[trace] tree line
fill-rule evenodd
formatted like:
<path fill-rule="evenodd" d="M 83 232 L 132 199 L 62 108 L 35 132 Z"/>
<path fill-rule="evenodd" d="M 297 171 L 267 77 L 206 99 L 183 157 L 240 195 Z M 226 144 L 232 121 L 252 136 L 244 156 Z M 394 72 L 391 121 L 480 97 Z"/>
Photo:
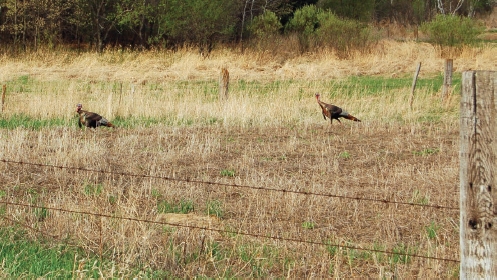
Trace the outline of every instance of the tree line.
<path fill-rule="evenodd" d="M 495 0 L 302 0 L 130 0 L 0 0 L 0 49 L 13 51 L 34 50 L 40 47 L 75 46 L 101 51 L 108 47 L 119 47 L 135 49 L 164 48 L 173 49 L 187 45 L 197 47 L 204 52 L 209 52 L 217 44 L 245 44 L 254 39 L 260 39 L 274 33 L 281 35 L 298 32 L 305 49 L 305 35 L 309 27 L 315 30 L 321 22 L 307 18 L 302 10 L 311 7 L 316 10 L 355 25 L 377 23 L 386 20 L 408 25 L 418 25 L 431 20 L 438 14 L 455 14 L 468 17 L 487 12 L 495 5 Z M 296 22 L 295 16 L 298 12 L 305 22 L 303 27 Z"/>

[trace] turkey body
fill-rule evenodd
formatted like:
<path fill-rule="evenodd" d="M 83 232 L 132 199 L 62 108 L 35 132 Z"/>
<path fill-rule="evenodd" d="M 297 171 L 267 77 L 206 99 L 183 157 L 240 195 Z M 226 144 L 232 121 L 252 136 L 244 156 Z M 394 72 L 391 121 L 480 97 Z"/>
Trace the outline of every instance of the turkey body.
<path fill-rule="evenodd" d="M 85 127 L 92 128 L 96 128 L 100 126 L 105 126 L 115 128 L 115 126 L 110 122 L 99 114 L 83 110 L 82 109 L 82 105 L 78 103 L 77 108 L 77 112 L 79 115 L 78 121 L 78 125 L 80 128 Z"/>
<path fill-rule="evenodd" d="M 330 120 L 330 124 L 332 124 L 334 118 L 335 119 L 341 123 L 340 118 L 343 118 L 358 122 L 362 122 L 359 119 L 353 116 L 339 107 L 334 105 L 325 103 L 320 100 L 320 94 L 316 93 L 316 99 L 322 110 L 323 117 L 324 119 L 329 118 Z"/>

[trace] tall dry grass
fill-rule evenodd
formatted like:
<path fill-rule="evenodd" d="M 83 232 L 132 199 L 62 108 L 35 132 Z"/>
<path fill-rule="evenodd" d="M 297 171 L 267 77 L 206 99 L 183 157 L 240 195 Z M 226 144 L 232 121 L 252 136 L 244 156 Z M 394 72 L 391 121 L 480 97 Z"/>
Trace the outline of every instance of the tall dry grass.
<path fill-rule="evenodd" d="M 29 92 L 8 92 L 3 117 L 10 117 L 20 114 L 42 119 L 63 118 L 71 125 L 75 126 L 75 105 L 83 102 L 84 109 L 100 113 L 110 120 L 121 117 L 124 123 L 133 121 L 139 125 L 147 125 L 147 120 L 168 125 L 204 125 L 211 124 L 233 127 L 297 125 L 307 127 L 314 125 L 321 117 L 314 95 L 317 91 L 321 93 L 324 101 L 338 105 L 359 118 L 366 124 L 401 122 L 416 124 L 424 118 L 440 120 L 445 123 L 454 123 L 457 119 L 458 93 L 451 94 L 445 102 L 440 103 L 440 92 L 432 92 L 430 88 L 421 88 L 416 91 L 412 109 L 409 104 L 411 86 L 409 81 L 403 86 L 391 88 L 387 86 L 380 90 L 363 85 L 337 84 L 330 85 L 329 81 L 283 81 L 276 83 L 249 83 L 244 86 L 232 81 L 229 99 L 222 102 L 218 100 L 218 85 L 214 82 L 161 82 L 157 84 L 143 84 L 111 82 L 88 83 L 74 80 L 35 83 L 29 86 Z"/>
<path fill-rule="evenodd" d="M 382 98 L 367 97 L 367 89 L 358 88 L 355 96 L 340 96 L 340 88 L 330 88 L 328 81 L 339 81 L 351 76 L 372 75 L 388 77 L 402 77 L 411 76 L 418 62 L 422 63 L 420 79 L 442 74 L 444 62 L 439 50 L 426 43 L 382 41 L 370 54 L 357 55 L 347 60 L 340 60 L 331 52 L 325 51 L 316 54 L 285 58 L 285 54 L 277 55 L 222 50 L 216 51 L 208 58 L 203 58 L 195 52 L 187 50 L 175 52 L 151 52 L 142 53 L 111 51 L 100 55 L 91 53 L 76 54 L 69 52 L 42 52 L 27 54 L 21 59 L 3 55 L 0 59 L 0 83 L 13 83 L 20 77 L 28 77 L 38 82 L 29 86 L 30 94 L 25 94 L 17 88 L 9 88 L 4 116 L 21 113 L 44 118 L 62 117 L 67 118 L 73 115 L 73 105 L 81 101 L 87 108 L 104 114 L 109 118 L 116 116 L 132 116 L 155 117 L 168 115 L 180 118 L 215 118 L 233 122 L 279 123 L 283 120 L 298 119 L 306 123 L 314 123 L 313 117 L 306 119 L 315 108 L 312 102 L 314 91 L 331 94 L 337 98 L 330 100 L 353 112 L 362 111 L 367 119 L 388 118 L 398 115 L 419 115 L 425 108 L 424 104 L 432 102 L 436 97 L 420 93 L 419 110 L 411 111 L 406 110 L 404 97 L 408 94 L 410 84 L 386 101 Z M 240 81 L 263 83 L 282 81 L 282 86 L 268 90 L 269 100 L 256 94 L 250 86 L 238 92 L 232 86 L 232 97 L 225 105 L 214 102 L 216 84 L 199 87 L 197 81 L 216 82 L 222 67 L 228 67 L 233 85 Z M 495 69 L 497 65 L 493 58 L 496 49 L 489 45 L 484 47 L 464 49 L 454 61 L 455 72 L 460 72 L 469 69 Z M 281 110 L 276 115 L 273 109 L 284 105 L 297 110 Z"/>
<path fill-rule="evenodd" d="M 243 188 L 125 175 L 121 173 L 236 184 L 245 186 L 458 207 L 458 100 L 456 92 L 444 103 L 439 103 L 439 93 L 423 89 L 417 91 L 412 110 L 408 105 L 409 86 L 370 94 L 367 87 L 359 86 L 348 95 L 340 95 L 340 85 L 330 88 L 329 80 L 338 80 L 357 75 L 377 75 L 389 77 L 411 76 L 417 62 L 422 61 L 421 76 L 438 75 L 443 68 L 443 60 L 431 45 L 410 42 L 398 43 L 385 41 L 369 54 L 342 61 L 329 52 L 293 58 L 258 54 L 217 51 L 208 60 L 185 50 L 176 53 L 160 52 L 137 53 L 117 52 L 96 54 L 46 53 L 30 54 L 21 60 L 3 56 L 0 60 L 0 81 L 20 85 L 19 77 L 28 76 L 27 89 L 8 90 L 5 117 L 21 113 L 38 118 L 63 118 L 68 120 L 68 127 L 47 127 L 36 130 L 21 128 L 1 130 L 0 159 L 94 169 L 113 173 L 103 173 L 4 163 L 0 165 L 2 200 L 154 221 L 172 221 L 170 216 L 161 215 L 158 204 L 191 201 L 195 207 L 194 216 L 181 221 L 222 230 L 391 251 L 397 251 L 458 260 L 458 212 L 453 210 Z M 418 277 L 441 278 L 457 277 L 458 263 L 419 258 L 402 261 L 386 254 L 202 230 L 50 210 L 47 217 L 40 218 L 32 208 L 5 205 L 5 217 L 58 237 L 51 239 L 54 244 L 68 240 L 86 249 L 89 254 L 101 254 L 112 261 L 101 268 L 101 277 L 128 277 L 136 275 L 136 267 L 166 270 L 175 277 L 341 277 Z M 135 126 L 114 130 L 80 131 L 74 124 L 74 108 L 78 102 L 112 120 L 116 117 L 139 118 Z M 341 106 L 364 122 L 331 126 L 323 120 L 313 94 L 317 91 L 323 92 L 323 99 Z M 490 59 L 491 47 L 465 50 L 454 62 L 457 72 L 467 68 L 496 67 Z M 217 101 L 215 82 L 223 65 L 227 67 L 233 82 L 228 101 Z M 206 218 L 209 208 L 218 203 L 222 211 L 217 218 Z M 148 118 L 158 118 L 160 122 L 150 127 L 140 124 Z M 40 232 L 28 230 L 27 238 L 35 238 Z M 75 262 L 87 260 L 87 256 L 75 256 Z M 81 270 L 74 277 L 86 276 Z M 245 81 L 246 87 L 233 85 Z M 435 228 L 435 236 L 426 232 Z M 2 220 L 4 227 L 13 224 Z"/>
<path fill-rule="evenodd" d="M 448 58 L 454 59 L 455 71 L 459 72 L 470 69 L 476 70 L 481 69 L 492 70 L 497 66 L 494 59 L 495 47 L 490 44 L 477 48 L 466 48 L 450 57 L 441 57 L 442 51 L 432 45 L 413 41 L 401 42 L 386 40 L 381 42 L 367 54 L 359 54 L 349 59 L 338 59 L 332 51 L 323 50 L 322 52 L 300 56 L 287 53 L 256 53 L 249 51 L 242 53 L 237 51 L 215 50 L 208 58 L 204 58 L 193 50 L 185 49 L 176 52 L 162 51 L 152 51 L 140 53 L 123 51 L 109 51 L 102 54 L 89 53 L 59 52 L 42 51 L 24 55 L 20 58 L 12 58 L 7 54 L 0 55 L 0 82 L 4 83 L 22 75 L 29 75 L 44 80 L 115 81 L 140 83 L 150 81 L 154 82 L 171 81 L 208 80 L 217 79 L 221 67 L 226 66 L 232 79 L 252 81 L 297 80 L 310 80 L 339 79 L 353 75 L 383 75 L 387 76 L 410 75 L 414 70 L 418 62 L 422 62 L 422 73 L 430 74 L 443 72 L 443 59 Z"/>

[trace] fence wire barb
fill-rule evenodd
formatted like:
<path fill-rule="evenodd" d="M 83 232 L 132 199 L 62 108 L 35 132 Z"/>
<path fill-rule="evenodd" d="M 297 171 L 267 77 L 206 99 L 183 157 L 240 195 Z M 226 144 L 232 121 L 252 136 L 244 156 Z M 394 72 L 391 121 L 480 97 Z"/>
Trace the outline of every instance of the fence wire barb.
<path fill-rule="evenodd" d="M 381 203 L 403 205 L 450 210 L 459 210 L 459 207 L 445 206 L 440 205 L 406 202 L 372 198 L 348 196 L 332 194 L 317 193 L 305 191 L 299 191 L 271 188 L 234 184 L 188 179 L 172 178 L 167 176 L 163 176 L 140 174 L 136 174 L 125 172 L 117 172 L 93 169 L 77 167 L 71 167 L 48 164 L 26 162 L 1 159 L 0 161 L 6 163 L 24 165 L 29 165 L 42 167 L 64 169 L 82 171 L 124 176 L 135 177 L 158 179 L 180 182 L 222 186 L 269 191 L 285 193 L 290 193 L 302 195 L 309 195 L 333 198 L 346 199 L 362 201 L 367 201 Z"/>
<path fill-rule="evenodd" d="M 84 211 L 71 210 L 67 209 L 35 205 L 4 201 L 0 201 L 0 204 L 33 208 L 43 208 L 49 210 L 69 213 L 89 215 L 97 217 L 115 219 L 155 224 L 165 225 L 185 228 L 198 229 L 228 234 L 234 234 L 254 237 L 259 238 L 276 240 L 323 246 L 335 247 L 347 249 L 365 251 L 378 253 L 382 253 L 390 255 L 396 255 L 442 261 L 459 263 L 460 260 L 427 256 L 416 254 L 402 253 L 376 249 L 367 249 L 348 245 L 334 244 L 317 241 L 304 240 L 293 238 L 288 238 L 251 233 L 239 231 L 232 231 L 189 225 L 184 225 L 160 221 L 155 221 L 130 217 L 124 217 L 114 216 L 107 214 L 96 213 Z M 38 230 L 28 227 L 27 228 L 38 231 Z"/>

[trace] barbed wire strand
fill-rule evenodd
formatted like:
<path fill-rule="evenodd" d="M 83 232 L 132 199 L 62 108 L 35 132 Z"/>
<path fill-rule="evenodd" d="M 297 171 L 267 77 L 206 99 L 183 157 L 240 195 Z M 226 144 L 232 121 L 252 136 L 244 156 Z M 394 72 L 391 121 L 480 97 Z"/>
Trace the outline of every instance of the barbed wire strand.
<path fill-rule="evenodd" d="M 304 240 L 293 238 L 287 238 L 275 236 L 271 236 L 253 233 L 238 231 L 230 231 L 212 228 L 190 225 L 184 225 L 160 221 L 155 221 L 130 217 L 122 217 L 105 214 L 59 208 L 27 204 L 15 202 L 4 201 L 0 201 L 0 204 L 33 208 L 41 208 L 49 210 L 77 214 L 81 214 L 113 219 L 126 220 L 130 221 L 165 225 L 177 227 L 196 229 L 219 232 L 219 233 L 243 235 L 258 238 L 269 239 L 292 242 L 307 244 L 342 248 L 346 249 L 388 254 L 389 255 L 397 255 L 409 257 L 450 262 L 460 262 L 460 260 L 427 256 L 416 254 L 404 253 L 375 249 L 368 249 L 347 245 L 324 243 L 326 242 Z"/>
<path fill-rule="evenodd" d="M 286 193 L 290 193 L 302 195 L 310 195 L 331 198 L 348 199 L 352 200 L 365 201 L 380 203 L 403 205 L 422 207 L 451 210 L 459 210 L 459 207 L 446 206 L 430 204 L 415 203 L 411 202 L 393 201 L 385 199 L 379 199 L 363 197 L 346 196 L 342 195 L 318 193 L 306 191 L 300 191 L 280 189 L 234 184 L 189 179 L 173 178 L 167 176 L 163 176 L 140 174 L 136 174 L 125 172 L 117 172 L 93 169 L 77 167 L 70 167 L 57 165 L 16 161 L 4 159 L 1 159 L 0 162 L 23 165 L 27 165 L 43 167 L 91 172 L 113 175 L 158 179 L 180 182 L 223 186 L 228 187 L 242 188 L 277 192 Z"/>

